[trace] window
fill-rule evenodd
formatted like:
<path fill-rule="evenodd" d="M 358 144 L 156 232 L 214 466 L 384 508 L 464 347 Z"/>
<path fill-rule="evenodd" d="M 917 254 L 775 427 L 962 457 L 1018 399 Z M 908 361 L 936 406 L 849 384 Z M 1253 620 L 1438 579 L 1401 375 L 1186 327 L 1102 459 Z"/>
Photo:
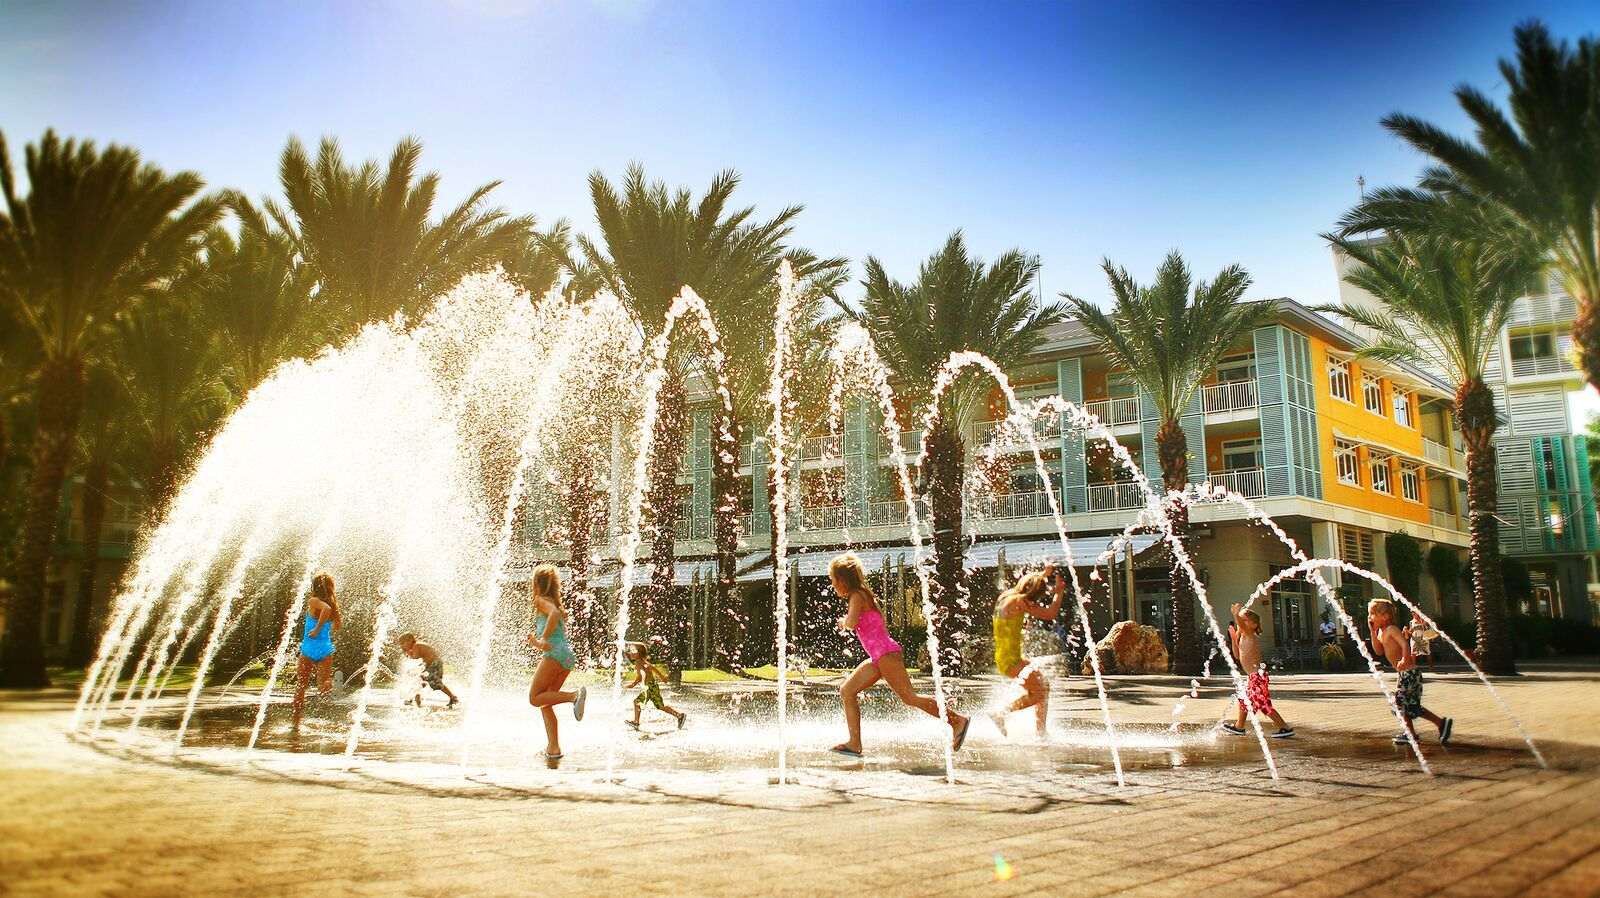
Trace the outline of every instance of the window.
<path fill-rule="evenodd" d="M 1123 398 L 1137 396 L 1138 388 L 1132 377 L 1126 374 L 1115 374 L 1108 377 L 1107 382 L 1107 389 L 1109 398 Z"/>
<path fill-rule="evenodd" d="M 1393 393 L 1393 400 L 1394 418 L 1397 423 L 1407 427 L 1415 427 L 1415 422 L 1412 412 L 1412 395 L 1396 389 Z"/>
<path fill-rule="evenodd" d="M 1339 527 L 1341 560 L 1369 568 L 1374 564 L 1374 544 L 1372 532 L 1348 527 Z"/>
<path fill-rule="evenodd" d="M 1221 448 L 1224 471 L 1255 470 L 1261 468 L 1261 441 L 1256 439 L 1226 441 Z"/>
<path fill-rule="evenodd" d="M 1390 479 L 1390 455 L 1370 450 L 1368 462 L 1371 488 L 1377 492 L 1391 495 L 1393 491 Z"/>
<path fill-rule="evenodd" d="M 1404 499 L 1414 502 L 1420 502 L 1420 488 L 1418 467 L 1414 464 L 1403 462 L 1399 465 L 1400 475 L 1401 491 Z"/>
<path fill-rule="evenodd" d="M 1335 449 L 1336 467 L 1339 482 L 1345 484 L 1353 486 L 1360 486 L 1357 453 L 1355 444 L 1344 440 L 1335 439 Z"/>
<path fill-rule="evenodd" d="M 1513 361 L 1532 360 L 1554 358 L 1556 354 L 1554 332 L 1546 331 L 1514 335 L 1509 338 L 1510 350 Z"/>
<path fill-rule="evenodd" d="M 1243 353 L 1223 357 L 1217 365 L 1217 383 L 1232 383 L 1255 380 L 1256 375 L 1254 353 Z"/>
<path fill-rule="evenodd" d="M 1364 404 L 1367 411 L 1380 415 L 1384 415 L 1382 386 L 1378 378 L 1363 374 L 1362 381 Z"/>
<path fill-rule="evenodd" d="M 1327 362 L 1330 392 L 1333 397 L 1349 402 L 1353 401 L 1351 387 L 1350 369 L 1347 361 L 1331 358 Z"/>

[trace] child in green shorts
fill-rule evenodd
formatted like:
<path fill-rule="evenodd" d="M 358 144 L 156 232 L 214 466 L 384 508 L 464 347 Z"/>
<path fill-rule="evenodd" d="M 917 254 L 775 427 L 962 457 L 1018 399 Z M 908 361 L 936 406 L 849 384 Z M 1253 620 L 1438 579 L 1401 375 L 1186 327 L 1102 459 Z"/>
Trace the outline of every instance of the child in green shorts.
<path fill-rule="evenodd" d="M 646 688 L 633 699 L 633 719 L 625 722 L 634 729 L 639 729 L 643 703 L 648 701 L 658 709 L 675 718 L 679 729 L 683 727 L 687 715 L 664 703 L 658 682 L 667 676 L 649 660 L 646 646 L 641 643 L 629 643 L 626 656 L 634 667 L 632 678 L 625 686 L 631 688 L 643 682 Z"/>

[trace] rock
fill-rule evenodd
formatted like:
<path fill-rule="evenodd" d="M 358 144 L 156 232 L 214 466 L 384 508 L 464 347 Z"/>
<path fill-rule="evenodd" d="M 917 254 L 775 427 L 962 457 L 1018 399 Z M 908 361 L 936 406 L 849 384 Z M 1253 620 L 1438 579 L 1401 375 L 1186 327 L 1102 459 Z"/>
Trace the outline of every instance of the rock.
<path fill-rule="evenodd" d="M 1100 661 L 1102 672 L 1106 674 L 1154 674 L 1167 672 L 1169 663 L 1168 653 L 1158 631 L 1153 627 L 1126 620 L 1118 623 L 1093 647 Z M 1093 673 L 1092 660 L 1086 657 L 1081 670 L 1086 676 Z"/>

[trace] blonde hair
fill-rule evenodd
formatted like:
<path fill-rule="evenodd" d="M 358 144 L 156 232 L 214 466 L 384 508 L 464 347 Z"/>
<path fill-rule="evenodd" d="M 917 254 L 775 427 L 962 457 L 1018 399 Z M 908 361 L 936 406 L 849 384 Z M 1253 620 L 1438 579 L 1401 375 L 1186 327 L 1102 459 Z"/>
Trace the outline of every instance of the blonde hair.
<path fill-rule="evenodd" d="M 1253 610 L 1247 610 L 1249 609 L 1241 611 L 1241 616 L 1249 620 L 1256 625 L 1259 630 L 1261 622 L 1259 615 Z"/>
<path fill-rule="evenodd" d="M 1387 599 L 1378 598 L 1370 601 L 1368 607 L 1368 612 L 1369 616 L 1376 611 L 1382 611 L 1387 614 L 1391 618 L 1395 616 L 1396 610 L 1394 603 Z"/>
<path fill-rule="evenodd" d="M 543 563 L 535 567 L 531 581 L 531 588 L 534 595 L 544 597 L 561 608 L 561 584 L 559 572 L 553 564 Z"/>
<path fill-rule="evenodd" d="M 877 596 L 866 584 L 867 574 L 858 556 L 853 553 L 846 552 L 836 556 L 831 560 L 828 568 L 829 576 L 843 584 L 847 595 L 862 592 L 866 593 L 875 608 L 877 604 Z"/>
<path fill-rule="evenodd" d="M 1043 572 L 1034 572 L 1019 578 L 1013 586 L 1003 592 L 998 599 L 1002 601 L 1010 597 L 1019 597 L 1032 601 L 1037 601 L 1039 597 L 1043 595 L 1048 585 Z"/>

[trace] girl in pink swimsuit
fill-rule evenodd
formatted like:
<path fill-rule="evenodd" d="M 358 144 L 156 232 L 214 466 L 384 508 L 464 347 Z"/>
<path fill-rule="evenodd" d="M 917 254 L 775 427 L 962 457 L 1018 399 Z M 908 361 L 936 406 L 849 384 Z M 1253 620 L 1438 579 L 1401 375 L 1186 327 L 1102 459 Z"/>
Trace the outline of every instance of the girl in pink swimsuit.
<path fill-rule="evenodd" d="M 854 631 L 868 656 L 853 672 L 840 688 L 849 738 L 830 750 L 851 757 L 860 757 L 862 752 L 859 694 L 882 679 L 906 705 L 937 717 L 939 712 L 935 699 L 914 693 L 903 660 L 902 647 L 890 637 L 874 594 L 866 586 L 866 575 L 858 558 L 850 552 L 834 557 L 829 567 L 830 581 L 836 593 L 849 601 L 848 613 L 838 620 L 841 630 Z M 952 729 L 952 745 L 955 750 L 962 748 L 970 723 L 969 719 L 948 709 L 948 722 Z"/>

